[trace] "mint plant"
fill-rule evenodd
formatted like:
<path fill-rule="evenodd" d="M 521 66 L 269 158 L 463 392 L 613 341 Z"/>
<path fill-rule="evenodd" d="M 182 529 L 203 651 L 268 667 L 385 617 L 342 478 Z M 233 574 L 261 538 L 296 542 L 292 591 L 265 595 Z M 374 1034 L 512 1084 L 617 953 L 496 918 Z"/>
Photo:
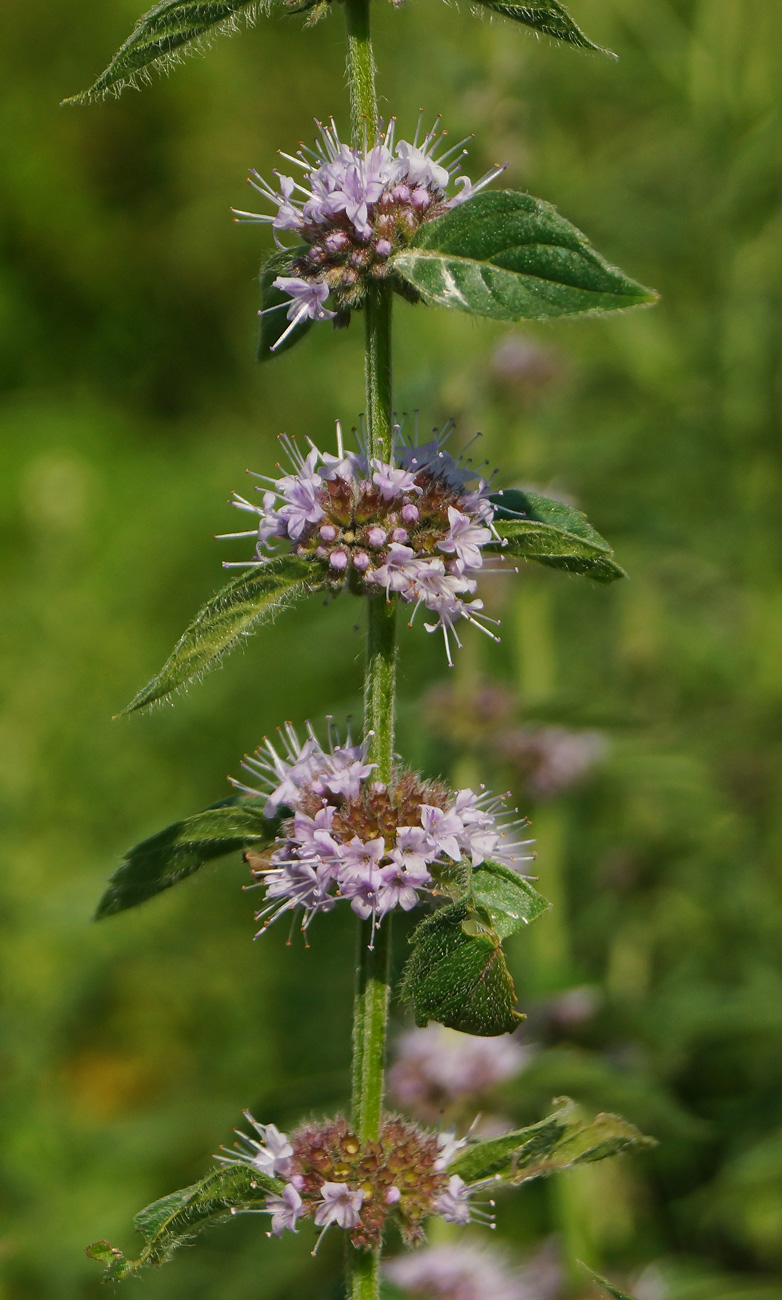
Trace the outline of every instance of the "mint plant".
<path fill-rule="evenodd" d="M 385 1069 L 393 912 L 428 909 L 412 936 L 399 990 L 421 1027 L 430 1021 L 485 1038 L 511 1033 L 521 1019 L 502 944 L 545 913 L 548 905 L 523 872 L 531 858 L 524 820 L 485 790 L 452 790 L 403 766 L 394 739 L 398 614 L 442 635 L 450 664 L 464 623 L 497 638 L 476 589 L 481 571 L 532 561 L 605 583 L 624 576 L 608 544 L 578 511 L 555 500 L 494 486 L 495 475 L 448 451 L 449 426 L 425 440 L 395 420 L 392 385 L 393 296 L 510 322 L 622 310 L 654 302 L 655 295 L 606 261 L 550 204 L 525 194 L 491 187 L 504 169 L 497 167 L 474 183 L 462 174 L 466 140 L 450 147 L 438 123 L 404 138 L 378 114 L 368 0 L 342 0 L 346 23 L 350 137 L 329 117 L 312 147 L 281 155 L 292 173 L 249 180 L 270 211 L 236 213 L 238 219 L 271 226 L 276 247 L 262 268 L 259 359 L 269 362 L 319 322 L 342 327 L 353 312 L 364 314 L 365 412 L 354 445 L 346 446 L 339 428 L 333 449 L 287 439 L 288 470 L 258 477 L 257 492 L 233 501 L 253 527 L 228 536 L 253 550 L 225 563 L 240 570 L 197 614 L 158 675 L 134 697 L 126 711 L 142 710 L 203 675 L 244 638 L 306 595 L 323 592 L 363 601 L 367 626 L 362 737 L 342 737 L 332 723 L 286 728 L 244 760 L 249 782 L 234 780 L 235 794 L 141 842 L 126 855 L 98 905 L 99 918 L 125 910 L 177 883 L 215 857 L 242 850 L 261 895 L 256 917 L 261 932 L 289 916 L 293 935 L 344 904 L 357 916 L 352 1113 L 303 1123 L 288 1135 L 245 1112 L 248 1129 L 200 1181 L 149 1206 L 135 1218 L 145 1245 L 133 1261 L 103 1241 L 88 1248 L 114 1282 L 165 1259 L 202 1228 L 241 1212 L 259 1213 L 270 1235 L 324 1233 L 336 1227 L 346 1235 L 346 1291 L 353 1300 L 377 1298 L 385 1228 L 394 1221 L 406 1246 L 422 1241 L 432 1215 L 451 1223 L 493 1222 L 492 1192 L 649 1142 L 617 1115 L 587 1116 L 565 1099 L 538 1124 L 491 1138 L 425 1129 L 385 1110 Z M 163 0 L 145 15 L 91 90 L 69 102 L 85 102 L 124 88 L 261 10 L 255 0 Z M 596 49 L 557 0 L 522 5 L 484 1 L 484 8 L 575 46 Z M 313 22 L 327 13 L 328 0 L 293 5 Z"/>

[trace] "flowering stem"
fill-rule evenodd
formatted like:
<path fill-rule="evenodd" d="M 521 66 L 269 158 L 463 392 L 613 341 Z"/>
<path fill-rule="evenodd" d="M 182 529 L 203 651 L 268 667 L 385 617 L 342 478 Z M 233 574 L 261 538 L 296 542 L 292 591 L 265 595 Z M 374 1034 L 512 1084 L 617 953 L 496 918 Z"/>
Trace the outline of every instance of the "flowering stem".
<path fill-rule="evenodd" d="M 391 919 L 388 915 L 373 937 L 372 921 L 362 922 L 358 938 L 353 1037 L 353 1121 L 361 1141 L 378 1139 L 384 1092 L 384 1071 L 388 1014 Z M 383 593 L 367 599 L 368 615 L 367 646 L 364 694 L 364 731 L 372 734 L 369 757 L 376 766 L 375 778 L 388 781 L 393 757 L 396 665 L 395 600 L 387 601 Z M 365 338 L 366 432 L 369 456 L 390 460 L 392 417 L 391 343 L 391 291 L 386 285 L 371 286 L 365 305 Z M 370 0 L 344 0 L 347 32 L 347 76 L 350 98 L 353 147 L 363 149 L 374 139 L 378 126 L 375 68 L 370 31 Z M 348 1300 L 375 1300 L 379 1293 L 380 1251 L 361 1251 L 347 1247 Z"/>

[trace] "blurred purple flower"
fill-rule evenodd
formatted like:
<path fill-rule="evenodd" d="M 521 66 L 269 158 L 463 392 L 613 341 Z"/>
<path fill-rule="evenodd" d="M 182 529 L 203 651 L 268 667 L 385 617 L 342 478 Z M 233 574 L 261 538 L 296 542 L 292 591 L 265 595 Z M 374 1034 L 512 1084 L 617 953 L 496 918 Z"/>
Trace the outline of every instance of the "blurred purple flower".
<path fill-rule="evenodd" d="M 508 1037 L 482 1038 L 460 1033 L 432 1023 L 427 1028 L 411 1030 L 401 1036 L 396 1046 L 395 1059 L 389 1073 L 389 1094 L 396 1103 L 423 1119 L 434 1122 L 451 1105 L 475 1100 L 525 1069 L 533 1050 Z"/>

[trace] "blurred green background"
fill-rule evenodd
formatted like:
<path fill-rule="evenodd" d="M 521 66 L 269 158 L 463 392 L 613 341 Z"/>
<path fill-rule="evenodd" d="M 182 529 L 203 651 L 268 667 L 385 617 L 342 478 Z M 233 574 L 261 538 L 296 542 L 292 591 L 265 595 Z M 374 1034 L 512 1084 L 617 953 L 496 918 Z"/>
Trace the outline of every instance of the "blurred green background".
<path fill-rule="evenodd" d="M 556 799 L 524 798 L 538 842 L 541 888 L 558 906 L 510 956 L 539 1052 L 504 1102 L 517 1118 L 537 1119 L 556 1093 L 622 1113 L 661 1140 L 656 1151 L 534 1187 L 500 1203 L 500 1233 L 522 1253 L 556 1231 L 568 1252 L 638 1286 L 647 1300 L 769 1300 L 782 1294 L 782 1055 L 780 723 L 782 719 L 780 529 L 782 10 L 766 0 L 573 0 L 574 17 L 620 61 L 584 55 L 430 0 L 375 7 L 381 95 L 402 124 L 442 111 L 455 137 L 475 131 L 469 174 L 506 159 L 508 184 L 552 200 L 612 260 L 663 295 L 657 309 L 615 319 L 514 330 L 403 304 L 397 309 L 397 405 L 431 425 L 455 415 L 464 441 L 477 429 L 502 481 L 568 494 L 613 543 L 631 579 L 608 589 L 541 569 L 498 581 L 487 597 L 505 625 L 499 649 L 472 634 L 452 683 L 468 716 L 480 676 L 515 692 L 522 719 L 601 731 L 608 750 L 587 780 Z M 228 205 L 246 206 L 246 168 L 271 172 L 276 151 L 312 134 L 312 116 L 346 115 L 340 9 L 310 32 L 293 17 L 269 18 L 144 90 L 90 109 L 57 109 L 59 99 L 86 86 L 131 28 L 140 0 L 7 0 L 0 15 L 2 223 L 0 406 L 3 697 L 0 724 L 2 996 L 0 1047 L 0 1295 L 3 1300 L 74 1300 L 103 1294 L 83 1245 L 102 1236 L 130 1251 L 134 1211 L 202 1174 L 245 1106 L 280 1125 L 345 1104 L 353 937 L 348 914 L 315 925 L 310 952 L 275 931 L 256 944 L 241 862 L 225 861 L 139 911 L 93 926 L 89 918 L 107 875 L 127 845 L 224 795 L 245 751 L 286 718 L 358 715 L 362 641 L 358 603 L 298 607 L 176 704 L 145 718 L 111 721 L 222 578 L 214 534 L 237 526 L 226 501 L 247 466 L 267 470 L 282 430 L 328 442 L 335 416 L 351 425 L 362 408 L 360 321 L 344 336 L 317 327 L 299 348 L 261 369 L 253 361 L 263 231 L 230 224 Z M 141 1296 L 233 1300 L 333 1294 L 340 1267 L 336 1240 L 313 1263 L 296 1239 L 269 1244 L 257 1218 L 234 1222 L 136 1284 Z M 445 734 L 430 693 L 447 675 L 441 643 L 417 630 L 402 634 L 400 748 L 425 769 L 524 785 L 465 725 Z M 593 1012 L 584 1019 L 549 1014 L 563 991 L 588 986 Z"/>

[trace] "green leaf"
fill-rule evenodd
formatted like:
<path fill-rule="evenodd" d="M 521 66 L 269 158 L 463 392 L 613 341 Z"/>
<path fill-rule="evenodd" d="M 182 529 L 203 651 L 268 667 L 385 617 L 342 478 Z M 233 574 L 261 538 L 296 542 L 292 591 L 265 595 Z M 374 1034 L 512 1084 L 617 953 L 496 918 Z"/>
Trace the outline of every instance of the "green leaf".
<path fill-rule="evenodd" d="M 526 194 L 507 191 L 483 192 L 420 227 L 411 244 L 390 259 L 395 271 L 429 303 L 454 308 L 479 316 L 508 321 L 601 313 L 655 302 L 657 295 L 624 275 L 599 255 L 584 236 L 551 205 Z"/>
<path fill-rule="evenodd" d="M 507 542 L 501 554 L 529 559 L 548 566 L 589 577 L 596 581 L 607 583 L 626 576 L 625 571 L 613 560 L 613 551 L 608 543 L 591 525 L 584 514 L 570 505 L 529 492 L 512 489 L 492 494 L 490 499 L 495 508 L 494 524 L 498 535 Z"/>
<path fill-rule="evenodd" d="M 245 1167 L 228 1165 L 214 1170 L 196 1184 L 165 1197 L 142 1210 L 134 1219 L 135 1227 L 144 1239 L 144 1246 L 138 1258 L 130 1261 L 121 1252 L 104 1241 L 93 1243 L 85 1253 L 106 1266 L 105 1282 L 119 1281 L 148 1265 L 168 1262 L 175 1250 L 208 1226 L 227 1221 L 234 1211 L 260 1209 L 268 1194 L 280 1194 L 283 1184 L 277 1180 Z"/>
<path fill-rule="evenodd" d="M 300 598 L 320 588 L 324 584 L 315 575 L 319 572 L 312 562 L 287 554 L 271 560 L 233 579 L 207 602 L 181 637 L 159 674 L 139 692 L 122 712 L 127 714 L 149 706 L 199 678 L 218 665 L 223 657 L 262 624 L 272 621 L 278 613 Z"/>
<path fill-rule="evenodd" d="M 613 53 L 593 43 L 579 28 L 559 0 L 537 0 L 524 4 L 502 3 L 497 0 L 480 0 L 486 8 L 523 24 L 556 39 L 568 42 L 577 47 L 602 53 L 615 58 Z"/>
<path fill-rule="evenodd" d="M 549 909 L 550 905 L 530 884 L 513 869 L 498 863 L 486 862 L 473 869 L 472 882 L 472 891 L 475 902 L 489 913 L 494 933 L 501 939 L 516 933 Z"/>
<path fill-rule="evenodd" d="M 425 1025 L 430 1019 L 463 1032 L 489 1037 L 512 1032 L 524 1017 L 514 1010 L 516 995 L 498 937 L 465 900 L 446 905 L 418 925 L 411 938 L 412 951 L 402 976 L 401 996 L 412 1002 L 417 1025 Z"/>
<path fill-rule="evenodd" d="M 279 818 L 268 819 L 263 813 L 265 800 L 236 796 L 220 802 L 201 812 L 173 824 L 130 849 L 113 875 L 98 907 L 95 919 L 102 919 L 137 905 L 158 894 L 194 873 L 209 860 L 251 847 L 262 849 L 273 841 L 279 826 Z"/>
<path fill-rule="evenodd" d="M 633 1300 L 635 1299 L 623 1291 L 591 1269 L 581 1261 L 578 1261 L 587 1276 L 610 1294 L 616 1300 Z"/>
<path fill-rule="evenodd" d="M 116 95 L 129 86 L 136 86 L 139 80 L 148 80 L 151 69 L 163 70 L 207 44 L 216 34 L 237 31 L 239 17 L 243 17 L 249 25 L 264 7 L 262 0 L 159 0 L 137 23 L 131 34 L 114 56 L 108 66 L 88 90 L 65 100 L 63 104 L 84 104 L 97 101 L 112 93 Z"/>
<path fill-rule="evenodd" d="M 297 261 L 308 252 L 306 245 L 289 250 L 281 250 L 271 255 L 261 270 L 260 277 L 262 308 L 261 323 L 257 360 L 263 361 L 278 355 L 292 347 L 307 333 L 313 322 L 309 317 L 294 328 L 282 344 L 272 351 L 280 337 L 290 325 L 285 308 L 291 305 L 290 296 L 274 286 L 273 281 L 279 276 L 297 274 Z"/>
<path fill-rule="evenodd" d="M 644 1149 L 656 1144 L 620 1116 L 601 1114 L 590 1121 L 571 1099 L 563 1098 L 558 1101 L 559 1109 L 539 1123 L 501 1136 L 474 1143 L 449 1163 L 449 1172 L 457 1174 L 468 1184 L 495 1177 L 516 1184 L 581 1164 L 604 1159 L 629 1149 Z"/>

